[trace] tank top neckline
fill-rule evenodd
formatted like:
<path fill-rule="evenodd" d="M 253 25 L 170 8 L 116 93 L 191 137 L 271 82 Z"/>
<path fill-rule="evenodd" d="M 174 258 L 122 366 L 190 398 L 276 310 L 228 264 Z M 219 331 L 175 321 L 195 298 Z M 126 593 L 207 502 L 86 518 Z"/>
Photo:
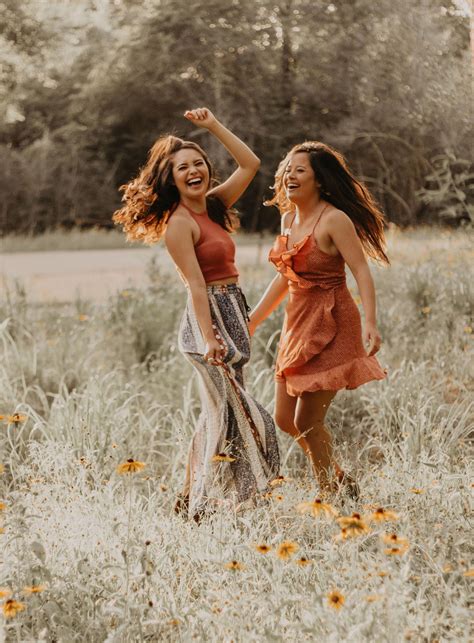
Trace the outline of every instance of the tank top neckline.
<path fill-rule="evenodd" d="M 337 255 L 332 255 L 324 251 L 320 248 L 319 244 L 314 236 L 314 232 L 321 219 L 323 214 L 326 210 L 331 204 L 327 203 L 323 208 L 320 213 L 316 220 L 310 233 L 309 233 L 304 236 L 297 242 L 292 245 L 291 249 L 288 244 L 289 238 L 288 230 L 290 232 L 293 224 L 296 214 L 294 215 L 290 225 L 286 230 L 287 232 L 286 234 L 282 233 L 278 236 L 285 238 L 285 248 L 287 252 L 297 251 L 306 244 L 309 238 L 312 238 L 317 249 L 322 253 L 327 256 L 335 259 L 341 256 L 339 252 Z"/>
<path fill-rule="evenodd" d="M 195 216 L 203 216 L 208 214 L 207 209 L 207 208 L 201 212 L 197 212 L 192 209 L 183 202 L 180 201 L 180 205 L 181 205 L 191 214 Z"/>

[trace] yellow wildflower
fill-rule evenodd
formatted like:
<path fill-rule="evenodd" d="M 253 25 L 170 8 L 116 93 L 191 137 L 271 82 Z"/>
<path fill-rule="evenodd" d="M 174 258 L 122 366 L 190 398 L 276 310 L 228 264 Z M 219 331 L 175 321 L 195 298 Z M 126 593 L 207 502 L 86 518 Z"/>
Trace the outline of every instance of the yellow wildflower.
<path fill-rule="evenodd" d="M 134 473 L 140 471 L 145 468 L 146 464 L 138 461 L 136 461 L 130 458 L 125 462 L 119 465 L 116 470 L 120 475 Z"/>
<path fill-rule="evenodd" d="M 25 422 L 27 420 L 27 416 L 24 414 L 16 413 L 7 417 L 7 422 L 10 424 L 17 424 Z"/>
<path fill-rule="evenodd" d="M 404 555 L 407 551 L 407 549 L 409 548 L 400 546 L 401 547 L 392 547 L 384 549 L 384 553 L 387 555 L 394 555 L 392 556 Z"/>
<path fill-rule="evenodd" d="M 291 555 L 299 549 L 299 545 L 297 543 L 290 541 L 284 541 L 279 545 L 277 552 L 278 557 L 285 560 L 291 557 Z"/>
<path fill-rule="evenodd" d="M 365 600 L 370 603 L 375 602 L 382 599 L 382 597 L 377 595 L 369 595 L 365 597 Z"/>
<path fill-rule="evenodd" d="M 225 563 L 224 567 L 227 569 L 235 571 L 239 571 L 244 569 L 244 565 L 235 560 Z"/>
<path fill-rule="evenodd" d="M 6 618 L 10 618 L 15 616 L 19 612 L 24 610 L 26 605 L 13 599 L 8 599 L 3 605 L 2 609 L 4 614 Z"/>
<path fill-rule="evenodd" d="M 398 536 L 395 532 L 391 534 L 385 534 L 381 536 L 384 543 L 394 546 L 407 547 L 409 546 L 409 542 L 406 538 Z"/>
<path fill-rule="evenodd" d="M 310 512 L 315 518 L 321 514 L 328 516 L 336 516 L 338 512 L 336 510 L 333 506 L 327 503 L 325 503 L 320 499 L 318 498 L 312 502 L 305 502 L 299 503 L 296 507 L 297 511 L 301 513 L 305 513 Z"/>
<path fill-rule="evenodd" d="M 233 462 L 237 459 L 225 453 L 220 453 L 218 454 L 213 456 L 212 459 L 213 462 Z"/>
<path fill-rule="evenodd" d="M 468 570 L 464 572 L 463 571 L 463 576 L 469 578 L 474 576 L 474 568 L 472 568 Z"/>
<path fill-rule="evenodd" d="M 0 512 L 6 510 L 7 506 L 6 504 L 0 501 Z"/>
<path fill-rule="evenodd" d="M 78 316 L 78 320 L 81 321 L 87 321 L 89 318 L 89 316 L 85 314 L 81 314 Z"/>
<path fill-rule="evenodd" d="M 281 485 L 292 480 L 291 479 L 282 475 L 278 476 L 268 484 L 273 487 Z"/>
<path fill-rule="evenodd" d="M 310 562 L 313 562 L 305 557 L 301 557 L 295 561 L 300 566 L 306 566 L 312 563 Z"/>
<path fill-rule="evenodd" d="M 272 548 L 272 547 L 264 543 L 262 544 L 255 545 L 255 549 L 260 553 L 262 554 L 266 554 L 270 552 Z"/>
<path fill-rule="evenodd" d="M 353 513 L 352 516 L 344 516 L 336 519 L 341 528 L 345 530 L 345 535 L 348 537 L 354 537 L 371 532 L 367 525 L 362 519 L 359 513 Z"/>
<path fill-rule="evenodd" d="M 33 586 L 28 586 L 23 588 L 23 592 L 27 594 L 31 594 L 40 593 L 44 591 L 47 588 L 46 585 L 31 585 Z"/>
<path fill-rule="evenodd" d="M 4 598 L 11 595 L 12 593 L 10 589 L 4 587 L 0 587 L 0 599 Z"/>
<path fill-rule="evenodd" d="M 339 610 L 342 606 L 344 604 L 345 600 L 344 596 L 338 591 L 334 590 L 328 594 L 327 597 L 329 606 L 337 610 Z"/>
<path fill-rule="evenodd" d="M 398 521 L 398 516 L 394 511 L 384 509 L 383 507 L 379 507 L 371 514 L 370 519 L 375 522 L 394 521 Z"/>
<path fill-rule="evenodd" d="M 410 492 L 417 495 L 424 494 L 425 492 L 425 490 L 420 488 L 412 488 L 411 487 Z"/>

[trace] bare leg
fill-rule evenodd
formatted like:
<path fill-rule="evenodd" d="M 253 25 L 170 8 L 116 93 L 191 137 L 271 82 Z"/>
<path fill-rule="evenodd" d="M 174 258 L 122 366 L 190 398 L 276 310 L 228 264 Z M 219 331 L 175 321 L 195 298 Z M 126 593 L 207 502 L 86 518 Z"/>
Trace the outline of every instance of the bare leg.
<path fill-rule="evenodd" d="M 306 443 L 308 447 L 315 474 L 319 481 L 322 490 L 327 490 L 331 489 L 330 469 L 333 465 L 337 476 L 343 473 L 333 458 L 332 445 L 332 438 L 324 423 L 327 411 L 337 391 L 317 391 L 312 393 L 305 393 L 298 399 L 294 424 L 299 434 L 304 434 Z"/>
<path fill-rule="evenodd" d="M 283 382 L 276 382 L 275 391 L 275 422 L 280 429 L 294 438 L 304 451 L 307 457 L 311 459 L 310 449 L 305 437 L 301 435 L 295 425 L 295 416 L 298 398 L 289 395 L 286 390 L 286 384 Z"/>

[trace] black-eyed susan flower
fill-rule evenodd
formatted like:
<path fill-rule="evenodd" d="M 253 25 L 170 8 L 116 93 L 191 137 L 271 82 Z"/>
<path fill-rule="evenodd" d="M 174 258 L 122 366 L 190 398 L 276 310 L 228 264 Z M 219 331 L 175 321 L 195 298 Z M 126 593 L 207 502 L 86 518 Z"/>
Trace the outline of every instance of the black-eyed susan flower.
<path fill-rule="evenodd" d="M 384 553 L 387 555 L 396 556 L 400 556 L 404 555 L 407 551 L 407 549 L 409 548 L 400 546 L 401 547 L 391 547 L 384 549 Z"/>
<path fill-rule="evenodd" d="M 26 609 L 24 604 L 13 599 L 9 599 L 3 604 L 2 609 L 4 614 L 6 618 L 10 618 L 14 617 L 18 613 Z"/>
<path fill-rule="evenodd" d="M 279 475 L 279 476 L 270 482 L 270 486 L 274 487 L 285 484 L 286 483 L 292 480 L 291 478 L 283 476 L 284 475 Z"/>
<path fill-rule="evenodd" d="M 285 560 L 289 558 L 299 549 L 299 545 L 297 543 L 290 541 L 283 541 L 279 546 L 277 550 L 277 556 L 281 559 Z"/>
<path fill-rule="evenodd" d="M 330 517 L 337 516 L 338 512 L 333 506 L 327 503 L 324 503 L 321 499 L 317 498 L 312 502 L 303 502 L 298 504 L 296 508 L 299 513 L 310 513 L 316 517 L 322 514 Z"/>
<path fill-rule="evenodd" d="M 411 488 L 409 491 L 414 494 L 416 495 L 420 495 L 425 493 L 425 490 L 421 488 Z"/>
<path fill-rule="evenodd" d="M 308 565 L 311 564 L 312 561 L 305 557 L 300 557 L 295 561 L 298 565 L 303 567 Z"/>
<path fill-rule="evenodd" d="M 382 522 L 397 521 L 399 517 L 395 512 L 386 509 L 382 507 L 378 507 L 370 516 L 370 520 L 377 522 Z"/>
<path fill-rule="evenodd" d="M 264 543 L 260 544 L 255 545 L 255 547 L 256 551 L 264 555 L 270 552 L 272 548 L 271 546 Z"/>
<path fill-rule="evenodd" d="M 333 540 L 336 542 L 341 542 L 347 540 L 349 537 L 348 533 L 346 528 L 342 528 L 340 532 L 340 533 L 333 537 Z"/>
<path fill-rule="evenodd" d="M 280 494 L 276 494 L 274 495 L 273 496 L 274 500 L 278 501 L 279 502 L 283 501 L 284 497 L 284 496 Z"/>
<path fill-rule="evenodd" d="M 5 511 L 7 507 L 7 505 L 1 501 L 0 502 L 0 512 Z"/>
<path fill-rule="evenodd" d="M 389 573 L 387 571 L 383 570 L 379 570 L 377 573 L 377 577 L 378 575 L 381 579 L 382 578 L 389 576 Z"/>
<path fill-rule="evenodd" d="M 397 535 L 395 532 L 391 534 L 383 534 L 381 537 L 382 541 L 386 544 L 399 547 L 408 547 L 409 543 L 408 539 Z"/>
<path fill-rule="evenodd" d="M 7 416 L 7 420 L 8 424 L 17 424 L 25 422 L 28 419 L 26 415 L 24 414 L 19 413 L 15 413 L 15 414 Z"/>
<path fill-rule="evenodd" d="M 212 459 L 213 462 L 233 462 L 237 459 L 230 455 L 223 452 L 213 456 Z"/>
<path fill-rule="evenodd" d="M 370 529 L 361 517 L 360 513 L 353 513 L 352 516 L 344 516 L 336 519 L 341 528 L 345 530 L 346 537 L 354 537 L 362 535 L 370 532 Z"/>
<path fill-rule="evenodd" d="M 244 569 L 244 565 L 236 560 L 232 560 L 224 565 L 225 568 L 234 571 L 240 571 Z"/>
<path fill-rule="evenodd" d="M 463 576 L 466 577 L 471 578 L 469 577 L 474 577 L 474 568 L 470 568 L 472 569 L 466 570 L 467 571 L 463 572 Z"/>
<path fill-rule="evenodd" d="M 143 470 L 147 464 L 137 461 L 136 461 L 131 458 L 125 462 L 117 466 L 116 472 L 121 475 L 134 473 Z"/>
<path fill-rule="evenodd" d="M 32 585 L 23 588 L 23 593 L 28 594 L 33 594 L 40 593 L 46 590 L 46 585 Z"/>
<path fill-rule="evenodd" d="M 11 590 L 9 588 L 1 587 L 0 588 L 0 599 L 6 598 L 12 594 Z"/>
<path fill-rule="evenodd" d="M 328 594 L 327 593 L 327 598 L 329 606 L 334 609 L 339 610 L 344 605 L 345 599 L 343 595 L 337 590 L 334 590 Z"/>

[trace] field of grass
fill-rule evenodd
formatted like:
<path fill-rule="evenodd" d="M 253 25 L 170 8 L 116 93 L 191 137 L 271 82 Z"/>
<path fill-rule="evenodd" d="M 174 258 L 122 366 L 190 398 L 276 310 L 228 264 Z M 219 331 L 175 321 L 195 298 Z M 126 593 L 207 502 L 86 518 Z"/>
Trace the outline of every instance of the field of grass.
<path fill-rule="evenodd" d="M 379 324 L 384 341 L 379 361 L 390 370 L 388 380 L 338 395 L 328 416 L 340 462 L 358 479 L 363 495 L 358 503 L 336 497 L 329 500 L 341 517 L 359 513 L 363 522 L 343 536 L 335 516 L 301 514 L 296 507 L 319 494 L 302 454 L 286 436 L 279 434 L 285 480 L 254 508 L 235 513 L 227 507 L 198 525 L 185 522 L 171 510 L 182 479 L 187 449 L 200 408 L 195 378 L 175 344 L 184 297 L 178 278 L 150 270 L 148 288 L 121 292 L 100 306 L 81 300 L 71 305 L 32 305 L 20 289 L 4 294 L 0 304 L 0 527 L 0 640 L 15 641 L 289 641 L 469 641 L 469 590 L 474 575 L 469 547 L 470 509 L 473 487 L 469 469 L 469 442 L 474 424 L 472 356 L 474 285 L 468 232 L 391 235 L 392 268 L 374 269 L 379 303 Z M 273 402 L 272 366 L 282 315 L 281 310 L 264 324 L 253 340 L 253 359 L 247 371 L 247 386 L 271 411 Z M 244 268 L 242 281 L 253 304 L 273 273 L 270 266 Z M 147 466 L 132 475 L 118 475 L 117 466 L 131 457 Z M 379 507 L 397 513 L 398 520 L 376 521 L 373 514 Z"/>

